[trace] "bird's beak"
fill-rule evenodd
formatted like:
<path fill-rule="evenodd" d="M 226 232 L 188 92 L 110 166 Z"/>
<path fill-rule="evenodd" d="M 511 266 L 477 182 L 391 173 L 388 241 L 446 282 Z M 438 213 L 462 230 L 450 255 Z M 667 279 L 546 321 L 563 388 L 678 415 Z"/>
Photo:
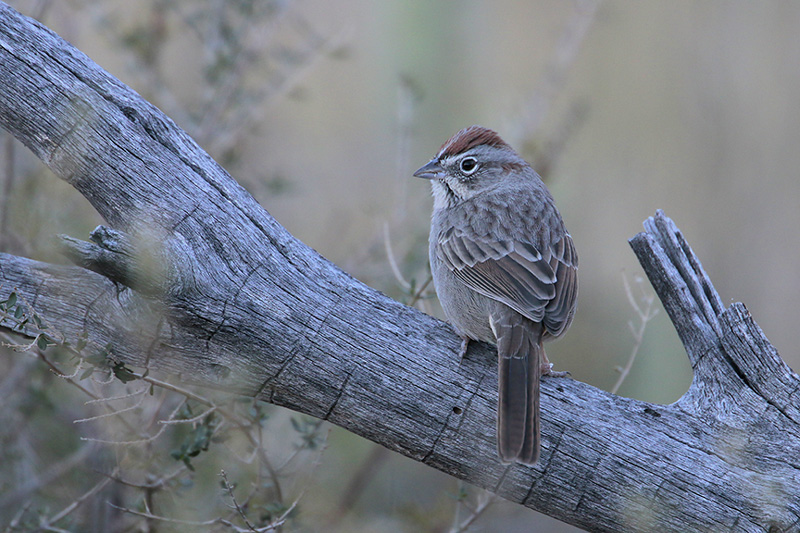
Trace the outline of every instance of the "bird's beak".
<path fill-rule="evenodd" d="M 437 159 L 433 159 L 425 165 L 414 172 L 413 176 L 426 179 L 436 179 L 442 177 L 443 171 Z"/>

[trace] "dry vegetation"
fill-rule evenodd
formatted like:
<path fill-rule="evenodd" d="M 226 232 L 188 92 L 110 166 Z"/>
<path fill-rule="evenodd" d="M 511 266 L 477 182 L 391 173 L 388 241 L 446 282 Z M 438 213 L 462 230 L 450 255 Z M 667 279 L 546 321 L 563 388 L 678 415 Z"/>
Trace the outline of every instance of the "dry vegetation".
<path fill-rule="evenodd" d="M 444 26 L 438 42 L 414 23 L 393 20 L 405 9 L 388 2 L 380 10 L 363 2 L 344 2 L 345 17 L 319 2 L 154 0 L 142 3 L 38 0 L 10 2 L 12 6 L 55 29 L 171 116 L 292 232 L 366 282 L 408 304 L 437 314 L 426 265 L 427 191 L 408 176 L 456 128 L 504 114 L 508 137 L 553 185 L 582 255 L 583 295 L 574 338 L 558 351 L 575 376 L 611 390 L 667 402 L 681 395 L 691 376 L 680 355 L 677 362 L 650 361 L 637 373 L 633 365 L 655 352 L 666 358 L 681 351 L 668 324 L 653 319 L 657 310 L 653 296 L 618 281 L 622 253 L 642 218 L 665 203 L 675 203 L 696 221 L 695 235 L 707 226 L 702 210 L 726 210 L 741 197 L 750 197 L 762 215 L 773 215 L 770 198 L 779 198 L 774 213 L 787 227 L 797 221 L 788 206 L 799 191 L 773 177 L 764 178 L 770 195 L 753 190 L 747 178 L 730 171 L 739 160 L 724 155 L 748 144 L 772 176 L 783 174 L 754 146 L 759 138 L 721 138 L 718 157 L 725 171 L 715 180 L 711 162 L 678 140 L 662 156 L 657 135 L 635 146 L 652 159 L 619 153 L 588 162 L 608 145 L 590 144 L 582 157 L 570 150 L 579 135 L 600 135 L 615 107 L 596 104 L 589 89 L 575 89 L 570 79 L 592 80 L 592 69 L 612 67 L 619 57 L 602 65 L 597 52 L 583 52 L 592 30 L 599 28 L 594 50 L 624 47 L 607 34 L 628 31 L 666 64 L 680 52 L 655 54 L 660 43 L 628 25 L 651 19 L 652 13 L 627 16 L 625 3 L 541 3 L 542 20 L 531 23 L 550 32 L 524 44 L 520 57 L 539 47 L 524 70 L 512 62 L 492 67 L 521 69 L 493 82 L 513 86 L 512 108 L 493 102 L 473 111 L 491 83 L 483 79 L 457 97 L 468 103 L 459 109 L 447 99 L 453 86 L 425 77 L 450 60 L 445 72 L 463 85 L 481 70 L 486 51 L 471 49 L 474 61 L 451 52 L 416 69 L 406 53 L 385 51 L 367 21 L 379 11 L 383 31 L 396 38 L 414 28 L 412 39 L 430 54 L 464 25 L 475 27 L 480 20 L 517 38 L 526 32 L 510 2 L 500 3 L 492 14 L 473 7 L 455 21 L 444 7 L 431 16 Z M 55 326 L 40 322 L 35 307 L 14 297 L 0 303 L 3 348 L 0 358 L 0 523 L 9 531 L 314 531 L 319 530 L 362 531 L 528 531 L 533 520 L 559 531 L 572 530 L 452 480 L 329 425 L 271 405 L 175 386 L 167 378 L 112 362 L 102 353 L 85 353 L 82 339 L 63 339 Z M 50 238 L 57 232 L 83 237 L 100 221 L 79 195 L 60 182 L 6 133 L 0 143 L 0 250 L 47 260 L 60 260 Z M 766 59 L 772 48 L 761 43 L 782 18 L 800 21 L 800 15 L 769 8 L 760 14 L 718 6 L 706 10 L 728 14 L 728 21 L 708 30 L 682 26 L 670 16 L 660 22 L 693 32 L 713 65 L 721 39 L 755 17 L 764 23 L 750 34 Z M 749 105 L 732 59 L 717 77 L 704 78 L 712 87 L 691 93 L 681 105 L 702 111 L 717 105 L 718 129 L 696 133 L 706 137 L 737 128 L 736 102 L 702 100 L 731 87 Z M 683 150 L 697 162 L 691 177 L 663 185 L 661 172 L 648 170 Z M 378 112 L 345 100 L 355 73 L 384 92 Z M 780 239 L 769 232 L 745 226 L 740 235 L 744 249 L 758 251 Z M 765 302 L 749 292 L 758 290 L 732 275 L 717 282 L 757 308 Z M 13 331 L 21 322 L 35 323 L 42 332 L 35 342 L 23 345 Z M 709 270 L 733 245 L 720 233 Z M 773 326 L 778 339 L 796 340 L 782 317 Z M 693 199 L 679 200 L 692 179 L 702 180 Z M 796 141 L 799 129 L 779 124 L 775 130 Z M 794 295 L 800 288 L 795 282 L 767 294 Z M 384 75 L 374 61 L 392 63 L 392 74 Z M 421 6 L 402 16 L 429 17 Z M 751 260 L 740 271 L 772 262 Z M 685 172 L 667 161 L 664 173 Z M 581 360 L 590 351 L 609 356 Z"/>

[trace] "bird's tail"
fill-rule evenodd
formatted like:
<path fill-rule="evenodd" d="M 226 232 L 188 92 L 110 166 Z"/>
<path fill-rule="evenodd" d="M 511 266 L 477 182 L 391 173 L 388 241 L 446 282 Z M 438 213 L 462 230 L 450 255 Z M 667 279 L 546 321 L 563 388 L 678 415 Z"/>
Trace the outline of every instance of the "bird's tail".
<path fill-rule="evenodd" d="M 510 309 L 506 308 L 492 316 L 492 324 L 497 340 L 498 354 L 499 390 L 497 428 L 497 438 L 498 454 L 503 462 L 518 462 L 530 465 L 538 461 L 540 449 L 540 429 L 539 388 L 543 355 L 542 338 L 542 325 L 531 321 Z"/>

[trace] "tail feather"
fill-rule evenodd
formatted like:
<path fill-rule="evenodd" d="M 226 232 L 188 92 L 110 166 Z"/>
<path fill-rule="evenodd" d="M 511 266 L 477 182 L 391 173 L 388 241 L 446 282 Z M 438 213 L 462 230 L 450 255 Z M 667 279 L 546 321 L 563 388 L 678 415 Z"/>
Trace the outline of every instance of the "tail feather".
<path fill-rule="evenodd" d="M 541 344 L 542 326 L 523 317 L 511 309 L 506 308 L 492 316 L 492 325 L 497 338 L 498 354 L 498 382 L 499 396 L 498 403 L 497 436 L 498 454 L 503 462 L 518 462 L 526 464 L 534 464 L 538 460 L 540 447 L 539 398 L 539 384 L 541 372 L 542 348 Z"/>
<path fill-rule="evenodd" d="M 518 461 L 524 464 L 532 465 L 538 461 L 540 453 L 540 388 L 542 346 L 539 340 L 530 344 L 531 350 L 528 357 L 528 406 L 526 423 L 525 440 L 521 451 L 518 457 Z"/>

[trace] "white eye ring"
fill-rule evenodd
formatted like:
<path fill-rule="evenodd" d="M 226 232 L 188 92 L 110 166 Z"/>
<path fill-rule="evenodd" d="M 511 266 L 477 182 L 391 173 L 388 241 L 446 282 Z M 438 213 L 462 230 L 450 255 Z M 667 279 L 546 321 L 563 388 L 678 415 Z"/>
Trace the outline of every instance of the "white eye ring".
<path fill-rule="evenodd" d="M 479 167 L 477 159 L 473 157 L 466 157 L 460 161 L 459 167 L 462 173 L 468 176 L 474 173 Z"/>

